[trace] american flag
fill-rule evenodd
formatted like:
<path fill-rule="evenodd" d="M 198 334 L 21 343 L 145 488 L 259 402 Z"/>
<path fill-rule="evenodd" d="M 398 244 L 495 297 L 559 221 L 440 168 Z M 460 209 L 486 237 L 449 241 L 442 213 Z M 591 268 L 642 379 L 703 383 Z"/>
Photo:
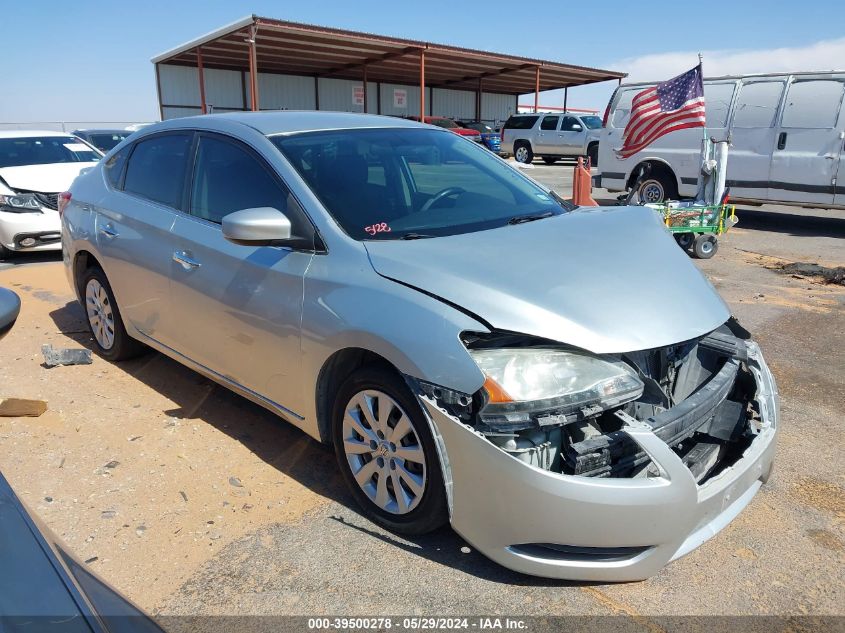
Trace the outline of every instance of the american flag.
<path fill-rule="evenodd" d="M 623 133 L 623 147 L 617 151 L 620 158 L 626 158 L 640 151 L 665 134 L 678 130 L 705 126 L 705 102 L 703 89 L 702 68 L 700 64 L 692 69 L 665 82 L 660 83 L 637 94 L 632 101 L 631 115 Z"/>

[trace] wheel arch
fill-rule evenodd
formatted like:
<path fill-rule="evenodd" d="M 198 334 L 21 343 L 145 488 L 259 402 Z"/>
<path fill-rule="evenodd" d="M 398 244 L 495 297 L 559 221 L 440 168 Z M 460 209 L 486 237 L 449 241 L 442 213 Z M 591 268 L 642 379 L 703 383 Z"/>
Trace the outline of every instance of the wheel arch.
<path fill-rule="evenodd" d="M 104 271 L 102 266 L 94 254 L 87 250 L 83 249 L 76 252 L 74 256 L 72 268 L 74 287 L 77 298 L 81 300 L 82 294 L 81 282 L 84 272 L 90 268 L 98 268 Z"/>
<path fill-rule="evenodd" d="M 626 189 L 630 189 L 634 182 L 640 167 L 650 163 L 652 167 L 652 174 L 664 174 L 671 178 L 676 192 L 678 189 L 678 180 L 673 168 L 666 160 L 655 157 L 650 157 L 641 160 L 629 171 L 626 180 Z"/>

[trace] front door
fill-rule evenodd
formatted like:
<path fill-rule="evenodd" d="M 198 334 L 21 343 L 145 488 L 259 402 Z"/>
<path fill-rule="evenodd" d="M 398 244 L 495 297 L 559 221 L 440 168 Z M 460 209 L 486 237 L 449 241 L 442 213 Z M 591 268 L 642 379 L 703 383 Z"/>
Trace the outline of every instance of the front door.
<path fill-rule="evenodd" d="M 788 87 L 772 160 L 769 189 L 769 199 L 775 201 L 798 202 L 826 205 L 834 204 L 835 183 L 843 142 L 843 123 L 839 120 L 845 85 L 843 78 L 802 77 L 793 81 Z"/>
<path fill-rule="evenodd" d="M 727 172 L 727 185 L 731 188 L 732 197 L 764 200 L 768 197 L 771 160 L 773 150 L 775 145 L 776 117 L 787 78 L 777 78 L 762 80 L 745 80 L 740 87 L 734 108 L 730 132 L 730 145 Z"/>
<path fill-rule="evenodd" d="M 564 116 L 562 120 L 558 137 L 558 142 L 561 149 L 559 153 L 570 156 L 578 155 L 582 154 L 585 143 L 586 131 L 580 121 L 576 117 L 570 116 Z"/>
<path fill-rule="evenodd" d="M 282 247 L 237 245 L 223 238 L 221 220 L 226 214 L 246 208 L 271 207 L 285 213 L 291 220 L 293 235 L 301 234 L 307 220 L 298 205 L 278 178 L 259 156 L 245 146 L 225 137 L 202 133 L 199 138 L 187 214 L 179 217 L 172 228 L 176 245 L 171 258 L 171 298 L 181 326 L 177 350 L 194 361 L 281 407 L 293 412 L 302 411 L 302 392 L 300 378 L 300 324 L 302 309 L 304 276 L 314 253 Z"/>

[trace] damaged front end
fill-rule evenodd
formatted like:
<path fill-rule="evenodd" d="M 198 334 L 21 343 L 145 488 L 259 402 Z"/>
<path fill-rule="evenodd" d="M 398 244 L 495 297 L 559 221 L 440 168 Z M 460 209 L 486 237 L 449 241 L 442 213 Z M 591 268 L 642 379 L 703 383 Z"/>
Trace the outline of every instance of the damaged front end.
<path fill-rule="evenodd" d="M 772 376 L 748 334 L 732 320 L 705 336 L 662 348 L 600 357 L 550 342 L 508 333 L 465 334 L 464 343 L 486 376 L 484 387 L 474 394 L 463 394 L 422 382 L 415 384 L 439 438 L 451 485 L 453 527 L 485 554 L 512 569 L 552 577 L 599 580 L 629 580 L 646 578 L 670 560 L 687 553 L 726 525 L 750 500 L 770 471 L 777 425 L 777 393 Z"/>

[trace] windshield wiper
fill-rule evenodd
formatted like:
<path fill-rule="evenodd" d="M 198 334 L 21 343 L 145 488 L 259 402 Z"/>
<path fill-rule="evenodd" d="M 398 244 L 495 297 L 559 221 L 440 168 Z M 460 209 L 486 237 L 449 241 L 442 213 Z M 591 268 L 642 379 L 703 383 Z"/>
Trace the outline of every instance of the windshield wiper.
<path fill-rule="evenodd" d="M 407 233 L 400 238 L 402 240 L 410 240 L 425 239 L 435 237 L 432 235 L 425 234 L 410 232 L 412 233 Z"/>
<path fill-rule="evenodd" d="M 550 211 L 547 212 L 513 217 L 508 220 L 508 224 L 512 225 L 524 223 L 551 217 L 554 213 Z"/>

